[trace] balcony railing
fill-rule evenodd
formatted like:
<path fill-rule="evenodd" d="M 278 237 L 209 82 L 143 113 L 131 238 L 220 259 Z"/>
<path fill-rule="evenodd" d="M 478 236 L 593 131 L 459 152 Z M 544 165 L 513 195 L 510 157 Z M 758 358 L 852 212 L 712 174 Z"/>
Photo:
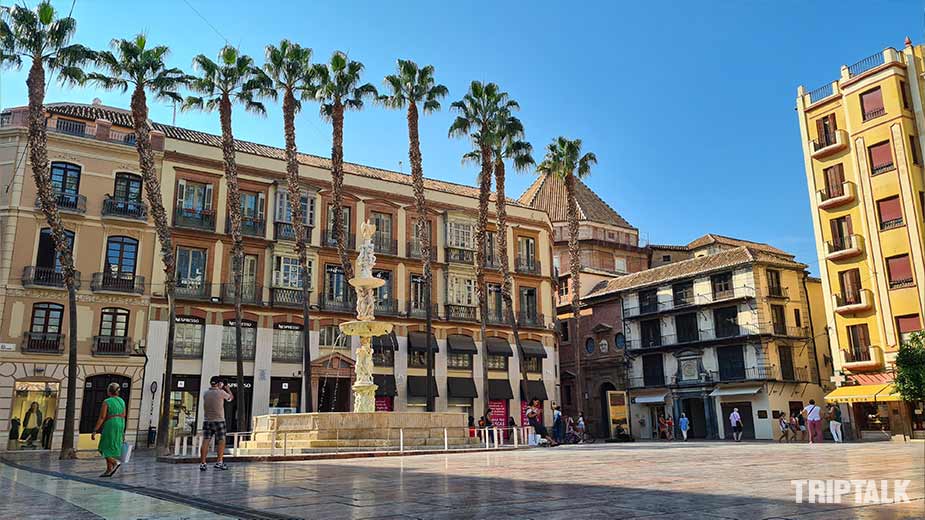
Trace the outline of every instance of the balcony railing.
<path fill-rule="evenodd" d="M 446 314 L 446 319 L 449 321 L 478 321 L 478 308 L 474 306 L 465 306 L 463 305 L 445 304 Z"/>
<path fill-rule="evenodd" d="M 407 309 L 408 318 L 426 319 L 426 308 L 423 303 L 414 302 L 408 302 Z M 431 318 L 435 320 L 439 319 L 438 304 L 432 304 Z"/>
<path fill-rule="evenodd" d="M 693 305 L 707 305 L 737 298 L 756 298 L 756 289 L 746 286 L 738 286 L 728 290 L 719 291 L 709 294 L 697 294 L 693 296 L 693 300 L 688 299 L 684 299 L 684 305 L 675 306 L 673 298 L 668 300 L 658 301 L 652 300 L 639 305 L 629 306 L 623 309 L 625 319 L 632 318 L 639 318 L 651 314 L 686 309 Z"/>
<path fill-rule="evenodd" d="M 394 256 L 398 254 L 398 245 L 397 240 L 393 239 L 390 235 L 375 233 L 372 238 L 374 249 L 377 254 L 390 255 Z"/>
<path fill-rule="evenodd" d="M 87 134 L 86 129 L 86 123 L 77 121 L 62 119 L 57 119 L 54 129 L 59 133 L 80 137 L 83 137 Z"/>
<path fill-rule="evenodd" d="M 318 304 L 322 310 L 333 312 L 339 312 L 352 313 L 356 312 L 356 300 L 352 293 L 349 297 L 339 296 L 341 297 L 332 297 L 331 295 L 323 294 Z"/>
<path fill-rule="evenodd" d="M 211 295 L 210 286 L 209 282 L 194 280 L 178 280 L 175 289 L 175 297 L 179 299 L 194 300 L 202 300 L 209 299 Z"/>
<path fill-rule="evenodd" d="M 145 278 L 128 272 L 113 272 L 108 271 L 104 272 L 93 273 L 91 281 L 91 290 L 95 292 L 112 292 L 142 294 L 144 293 L 144 288 Z"/>
<path fill-rule="evenodd" d="M 822 150 L 824 148 L 837 144 L 837 134 L 833 132 L 833 133 L 824 134 L 816 139 L 812 140 L 813 146 L 813 150 L 816 151 Z"/>
<path fill-rule="evenodd" d="M 816 103 L 816 102 L 829 97 L 833 95 L 834 93 L 833 87 L 832 83 L 828 83 L 809 92 L 810 103 Z"/>
<path fill-rule="evenodd" d="M 862 253 L 862 249 L 863 237 L 854 234 L 843 237 L 834 237 L 832 241 L 826 241 L 827 260 L 837 260 L 856 256 Z"/>
<path fill-rule="evenodd" d="M 719 371 L 711 371 L 710 375 L 713 381 L 718 382 L 731 382 L 749 380 L 769 380 L 776 379 L 773 371 L 771 367 L 764 366 L 742 367 L 720 365 Z"/>
<path fill-rule="evenodd" d="M 891 160 L 891 162 L 878 165 L 874 166 L 873 164 L 871 167 L 871 175 L 876 175 L 884 173 L 895 169 L 895 165 Z"/>
<path fill-rule="evenodd" d="M 24 268 L 21 280 L 24 287 L 49 287 L 64 288 L 65 284 L 63 272 L 54 268 L 30 266 Z M 80 288 L 80 271 L 74 272 L 76 290 Z"/>
<path fill-rule="evenodd" d="M 174 342 L 174 355 L 176 358 L 189 359 L 197 359 L 202 358 L 203 350 L 203 342 Z"/>
<path fill-rule="evenodd" d="M 880 230 L 884 231 L 885 230 L 893 229 L 904 225 L 904 221 L 901 216 L 896 218 L 880 222 Z"/>
<path fill-rule="evenodd" d="M 832 294 L 832 298 L 835 309 L 839 314 L 850 314 L 867 310 L 872 307 L 872 297 L 870 289 L 863 289 L 853 292 L 847 292 L 843 294 Z"/>
<path fill-rule="evenodd" d="M 482 258 L 484 258 L 483 267 L 486 269 L 495 270 L 499 270 L 501 267 L 500 257 L 497 255 L 491 255 L 487 254 Z"/>
<path fill-rule="evenodd" d="M 136 136 L 134 132 L 128 132 L 110 129 L 108 139 L 111 142 L 131 146 L 135 146 L 136 142 Z"/>
<path fill-rule="evenodd" d="M 286 240 L 295 241 L 296 239 L 295 228 L 293 224 L 288 222 L 274 222 L 274 240 Z M 308 225 L 304 226 L 305 238 L 306 242 L 310 242 L 311 238 L 312 227 Z"/>
<path fill-rule="evenodd" d="M 241 290 L 241 299 L 244 304 L 258 305 L 262 303 L 262 288 L 253 283 L 243 283 Z M 234 301 L 236 293 L 234 283 L 222 283 L 222 298 L 225 303 L 230 303 Z"/>
<path fill-rule="evenodd" d="M 422 258 L 421 253 L 421 244 L 419 239 L 415 237 L 408 241 L 406 245 L 406 256 L 409 258 Z M 429 250 L 430 254 L 431 261 L 436 261 L 436 250 L 433 246 L 432 242 Z"/>
<path fill-rule="evenodd" d="M 65 212 L 82 214 L 86 213 L 86 206 L 87 200 L 84 195 L 60 192 L 55 191 L 53 194 L 57 206 L 59 210 Z M 41 201 L 37 196 L 35 203 L 35 208 L 41 208 Z"/>
<path fill-rule="evenodd" d="M 518 325 L 527 328 L 545 328 L 545 323 L 543 315 L 535 312 L 529 312 L 520 311 L 518 314 Z"/>
<path fill-rule="evenodd" d="M 174 226 L 178 227 L 202 230 L 211 231 L 215 231 L 215 214 L 210 210 L 206 210 L 187 208 L 177 208 L 175 212 L 174 222 Z"/>
<path fill-rule="evenodd" d="M 789 288 L 778 285 L 769 285 L 767 288 L 767 296 L 770 298 L 785 299 L 789 298 Z"/>
<path fill-rule="evenodd" d="M 837 207 L 850 202 L 854 200 L 856 196 L 856 188 L 854 183 L 850 181 L 846 181 L 841 184 L 830 186 L 826 189 L 817 191 L 817 204 L 820 209 L 827 209 Z"/>
<path fill-rule="evenodd" d="M 842 368 L 849 371 L 854 372 L 878 370 L 882 369 L 884 365 L 884 355 L 883 350 L 880 346 L 866 345 L 852 345 L 849 349 L 840 351 L 842 358 Z"/>
<path fill-rule="evenodd" d="M 102 356 L 126 356 L 131 355 L 133 346 L 131 338 L 120 336 L 93 336 L 92 354 Z"/>
<path fill-rule="evenodd" d="M 885 107 L 881 107 L 868 111 L 863 112 L 863 121 L 867 121 L 878 118 L 886 114 Z"/>
<path fill-rule="evenodd" d="M 539 275 L 541 270 L 540 262 L 536 259 L 531 257 L 522 257 L 518 256 L 515 264 L 515 268 L 518 273 Z"/>
<path fill-rule="evenodd" d="M 488 314 L 487 323 L 494 325 L 509 325 L 510 321 L 508 313 L 506 310 L 496 309 L 489 309 Z"/>
<path fill-rule="evenodd" d="M 451 263 L 470 264 L 470 265 L 474 263 L 474 255 L 475 251 L 471 250 L 454 247 L 446 247 L 445 250 L 446 262 Z"/>
<path fill-rule="evenodd" d="M 324 247 L 335 248 L 337 247 L 337 241 L 335 238 L 333 229 L 325 229 L 322 235 L 322 244 Z M 355 235 L 351 233 L 345 233 L 345 245 L 347 249 L 355 249 Z"/>
<path fill-rule="evenodd" d="M 848 67 L 849 78 L 854 77 L 860 74 L 876 67 L 884 63 L 884 52 L 879 52 L 867 57 Z"/>
<path fill-rule="evenodd" d="M 64 336 L 59 333 L 47 333 L 25 332 L 25 337 L 22 346 L 22 351 L 32 353 L 55 354 L 60 354 L 63 350 L 63 346 Z"/>
<path fill-rule="evenodd" d="M 847 132 L 841 129 L 836 129 L 823 134 L 812 141 L 812 157 L 818 159 L 834 154 L 847 148 L 848 144 L 848 139 Z"/>
<path fill-rule="evenodd" d="M 896 289 L 910 287 L 914 286 L 914 281 L 912 277 L 902 279 L 894 280 L 891 279 L 889 282 L 889 289 Z"/>
<path fill-rule="evenodd" d="M 241 222 L 241 231 L 242 235 L 246 236 L 262 238 L 265 236 L 266 222 L 265 220 L 251 217 L 242 217 Z M 231 221 L 230 216 L 226 219 L 225 232 L 227 234 L 231 234 Z"/>
<path fill-rule="evenodd" d="M 374 311 L 376 315 L 383 315 L 396 316 L 398 313 L 398 303 L 397 299 L 380 299 L 375 301 Z"/>
<path fill-rule="evenodd" d="M 270 292 L 270 306 L 301 308 L 304 300 L 302 289 L 287 288 L 273 287 Z"/>
<path fill-rule="evenodd" d="M 103 200 L 103 204 L 101 213 L 103 217 L 113 217 L 137 220 L 146 220 L 147 216 L 147 205 L 141 201 L 127 200 L 117 199 L 112 197 L 108 197 Z"/>

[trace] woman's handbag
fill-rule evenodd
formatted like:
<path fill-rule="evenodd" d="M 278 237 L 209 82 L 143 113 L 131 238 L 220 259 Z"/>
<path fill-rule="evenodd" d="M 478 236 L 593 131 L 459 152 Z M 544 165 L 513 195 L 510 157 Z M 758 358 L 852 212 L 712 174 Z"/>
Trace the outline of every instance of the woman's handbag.
<path fill-rule="evenodd" d="M 130 462 L 133 450 L 133 445 L 123 441 L 122 446 L 122 450 L 121 463 L 126 464 Z"/>

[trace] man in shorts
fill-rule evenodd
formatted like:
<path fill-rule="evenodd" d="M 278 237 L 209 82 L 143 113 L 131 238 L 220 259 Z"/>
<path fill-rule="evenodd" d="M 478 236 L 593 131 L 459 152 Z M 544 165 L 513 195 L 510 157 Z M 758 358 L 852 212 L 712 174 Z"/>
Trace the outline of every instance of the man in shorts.
<path fill-rule="evenodd" d="M 228 388 L 227 384 L 218 376 L 213 376 L 210 380 L 210 387 L 202 396 L 204 407 L 203 440 L 200 452 L 200 471 L 207 471 L 206 461 L 211 439 L 215 437 L 217 461 L 214 467 L 221 470 L 228 470 L 227 466 L 223 461 L 226 444 L 226 433 L 224 411 L 224 402 L 233 400 L 233 395 Z"/>

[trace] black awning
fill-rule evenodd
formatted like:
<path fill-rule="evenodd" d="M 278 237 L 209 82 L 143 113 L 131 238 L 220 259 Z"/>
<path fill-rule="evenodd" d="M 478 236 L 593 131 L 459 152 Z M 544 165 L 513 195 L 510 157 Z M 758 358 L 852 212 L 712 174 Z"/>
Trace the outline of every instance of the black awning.
<path fill-rule="evenodd" d="M 426 385 L 425 387 L 426 376 L 407 376 L 407 382 L 408 392 L 411 397 L 426 397 Z M 431 384 L 433 391 L 433 396 L 438 397 L 438 391 L 435 377 L 431 377 Z"/>
<path fill-rule="evenodd" d="M 462 378 L 448 377 L 447 382 L 448 396 L 452 398 L 477 398 L 478 394 L 474 380 L 471 378 Z"/>
<path fill-rule="evenodd" d="M 373 374 L 373 382 L 377 385 L 376 394 L 377 397 L 393 397 L 397 395 L 395 378 L 393 374 Z"/>
<path fill-rule="evenodd" d="M 448 350 L 455 353 L 472 354 L 476 354 L 479 353 L 472 337 L 467 335 L 457 334 L 452 334 L 447 337 L 447 342 Z"/>
<path fill-rule="evenodd" d="M 546 358 L 547 354 L 544 346 L 539 341 L 533 340 L 521 340 L 521 346 L 525 356 L 537 357 Z"/>
<path fill-rule="evenodd" d="M 513 350 L 507 339 L 496 337 L 488 337 L 486 341 L 486 347 L 488 355 L 497 355 L 509 357 L 513 356 Z"/>
<path fill-rule="evenodd" d="M 422 352 L 427 350 L 426 341 L 426 333 L 422 332 L 410 332 L 408 335 L 408 349 L 411 351 L 417 351 Z M 430 336 L 430 349 L 434 352 L 440 351 L 435 337 L 432 333 Z"/>
<path fill-rule="evenodd" d="M 535 381 L 531 380 L 526 382 L 526 386 L 522 380 L 521 383 L 521 398 L 530 401 L 534 399 L 539 399 L 542 401 L 548 400 L 548 398 L 545 385 L 543 381 Z"/>
<path fill-rule="evenodd" d="M 396 336 L 394 332 L 389 333 L 381 336 L 376 336 L 372 338 L 372 345 L 371 345 L 373 349 L 384 349 L 391 348 L 396 351 L 398 350 L 398 344 Z"/>
<path fill-rule="evenodd" d="M 488 399 L 493 400 L 500 400 L 513 399 L 514 397 L 512 389 L 509 380 L 503 379 L 489 379 L 488 382 L 487 389 Z"/>

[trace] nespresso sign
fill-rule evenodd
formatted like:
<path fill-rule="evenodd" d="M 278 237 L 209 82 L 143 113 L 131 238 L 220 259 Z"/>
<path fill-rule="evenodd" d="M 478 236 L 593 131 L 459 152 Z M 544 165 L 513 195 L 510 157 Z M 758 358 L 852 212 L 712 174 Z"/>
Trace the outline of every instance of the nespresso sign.
<path fill-rule="evenodd" d="M 191 316 L 175 316 L 175 323 L 192 324 L 200 324 L 198 325 L 204 324 L 205 320 L 202 318 Z"/>
<path fill-rule="evenodd" d="M 282 330 L 299 331 L 303 330 L 303 326 L 299 324 L 291 323 L 275 323 L 273 328 L 277 330 Z"/>
<path fill-rule="evenodd" d="M 256 323 L 253 321 L 245 320 L 241 320 L 241 328 L 256 328 Z M 224 326 L 229 326 L 233 327 L 236 323 L 236 320 L 232 319 L 224 320 Z"/>

